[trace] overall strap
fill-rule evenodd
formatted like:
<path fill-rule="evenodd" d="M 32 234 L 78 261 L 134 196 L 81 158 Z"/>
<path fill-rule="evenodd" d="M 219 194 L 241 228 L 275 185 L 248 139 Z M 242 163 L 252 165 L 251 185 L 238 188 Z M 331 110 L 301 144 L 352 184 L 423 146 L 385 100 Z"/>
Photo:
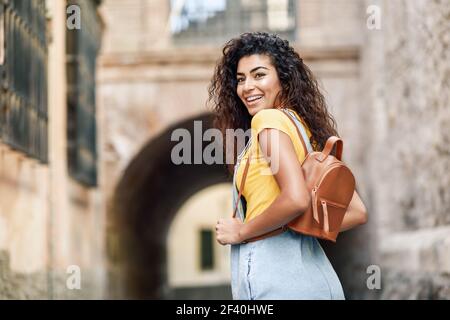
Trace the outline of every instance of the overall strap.
<path fill-rule="evenodd" d="M 237 217 L 236 216 L 237 211 L 239 203 L 242 194 L 243 188 L 244 190 L 245 183 L 249 168 L 251 157 L 251 151 L 250 151 L 248 159 L 247 159 L 243 174 L 242 180 L 240 186 L 238 196 L 235 204 L 235 208 L 233 214 L 233 218 Z"/>

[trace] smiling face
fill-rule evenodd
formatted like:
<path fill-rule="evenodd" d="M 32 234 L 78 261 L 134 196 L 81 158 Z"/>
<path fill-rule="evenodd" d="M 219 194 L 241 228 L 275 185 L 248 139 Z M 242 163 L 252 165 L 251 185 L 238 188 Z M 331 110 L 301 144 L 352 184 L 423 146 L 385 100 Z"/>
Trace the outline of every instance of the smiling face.
<path fill-rule="evenodd" d="M 239 60 L 237 70 L 237 94 L 246 107 L 250 115 L 253 116 L 260 110 L 265 109 L 274 108 L 278 103 L 277 95 L 281 92 L 281 86 L 276 69 L 271 62 L 270 57 L 266 55 L 255 54 L 253 55 L 243 57 Z"/>

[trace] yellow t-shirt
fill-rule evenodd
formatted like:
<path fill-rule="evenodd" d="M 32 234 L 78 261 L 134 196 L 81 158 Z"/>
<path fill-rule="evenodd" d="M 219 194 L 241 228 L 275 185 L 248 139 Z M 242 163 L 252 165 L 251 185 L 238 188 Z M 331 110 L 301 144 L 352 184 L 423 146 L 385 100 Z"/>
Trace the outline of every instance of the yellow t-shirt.
<path fill-rule="evenodd" d="M 250 152 L 252 152 L 252 156 L 244 188 L 242 194 L 245 198 L 247 202 L 247 208 L 245 220 L 246 222 L 260 214 L 273 202 L 280 193 L 279 187 L 264 156 L 256 137 L 263 129 L 270 128 L 277 129 L 287 134 L 292 140 L 298 159 L 300 163 L 304 160 L 306 153 L 299 138 L 296 127 L 284 112 L 276 109 L 263 109 L 253 116 L 251 123 L 252 137 L 251 145 L 243 155 L 236 174 L 236 182 L 238 187 L 240 186 L 245 165 Z M 306 130 L 308 137 L 311 137 L 311 132 L 304 122 L 294 110 L 292 110 L 295 115 L 303 124 Z"/>

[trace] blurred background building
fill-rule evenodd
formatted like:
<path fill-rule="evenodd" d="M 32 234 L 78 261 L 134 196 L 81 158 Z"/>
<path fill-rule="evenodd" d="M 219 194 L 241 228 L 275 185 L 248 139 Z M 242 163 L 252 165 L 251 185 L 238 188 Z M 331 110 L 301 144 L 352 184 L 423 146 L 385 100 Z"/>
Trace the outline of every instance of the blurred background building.
<path fill-rule="evenodd" d="M 96 147 L 102 143 L 97 138 L 97 121 L 102 112 L 96 105 L 96 60 L 102 37 L 102 19 L 97 13 L 98 1 L 29 0 L 25 1 L 9 0 L 0 2 L 0 250 L 0 299 L 39 299 L 94 298 L 104 296 L 104 289 L 107 283 L 105 247 L 105 203 L 101 183 L 101 155 Z M 80 30 L 68 30 L 67 25 L 66 6 L 77 4 L 82 12 Z M 81 290 L 68 290 L 66 283 L 72 272 L 70 266 L 77 266 L 81 271 Z"/>
<path fill-rule="evenodd" d="M 176 165 L 171 162 L 172 131 L 183 127 L 194 137 L 211 127 L 210 112 L 206 106 L 207 88 L 224 42 L 246 31 L 267 31 L 277 33 L 291 42 L 318 78 L 345 145 L 345 158 L 355 173 L 359 190 L 369 210 L 369 224 L 341 234 L 336 245 L 323 244 L 341 279 L 348 299 L 400 298 L 421 299 L 450 298 L 450 135 L 449 80 L 450 5 L 449 1 L 325 0 L 107 0 L 101 1 L 9 0 L 0 2 L 0 286 L 0 298 L 185 298 L 189 299 L 230 298 L 228 248 L 215 243 L 214 225 L 218 218 L 231 215 L 231 182 L 222 165 Z M 69 266 L 81 267 L 81 290 L 67 288 Z M 74 11 L 66 11 L 72 4 L 80 7 L 81 29 L 70 30 L 67 24 Z M 370 265 L 381 268 L 381 288 L 369 289 Z M 195 126 L 196 119 L 202 123 L 200 132 Z"/>

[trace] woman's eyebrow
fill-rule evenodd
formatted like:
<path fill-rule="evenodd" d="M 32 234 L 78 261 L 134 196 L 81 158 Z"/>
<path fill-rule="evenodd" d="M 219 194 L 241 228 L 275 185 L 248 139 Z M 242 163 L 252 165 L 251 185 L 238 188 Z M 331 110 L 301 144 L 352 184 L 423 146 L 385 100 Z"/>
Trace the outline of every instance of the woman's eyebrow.
<path fill-rule="evenodd" d="M 249 72 L 252 73 L 257 70 L 261 68 L 268 70 L 269 70 L 268 68 L 261 66 L 259 66 L 254 68 Z M 244 73 L 238 72 L 237 71 L 237 75 L 244 75 Z"/>

